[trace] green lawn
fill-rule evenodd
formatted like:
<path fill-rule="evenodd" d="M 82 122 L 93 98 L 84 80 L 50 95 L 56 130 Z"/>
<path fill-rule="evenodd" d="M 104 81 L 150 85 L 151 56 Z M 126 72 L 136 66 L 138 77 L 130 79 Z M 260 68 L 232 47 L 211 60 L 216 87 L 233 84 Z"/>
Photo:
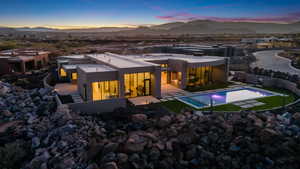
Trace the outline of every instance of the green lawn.
<path fill-rule="evenodd" d="M 256 100 L 260 102 L 265 103 L 265 105 L 254 107 L 248 109 L 244 109 L 238 106 L 231 104 L 222 105 L 213 107 L 213 111 L 232 111 L 251 110 L 261 110 L 274 108 L 282 106 L 285 104 L 288 104 L 296 100 L 297 98 L 294 94 L 287 90 L 272 88 L 264 88 L 262 89 L 268 90 L 287 95 L 288 96 L 274 96 L 256 99 Z M 179 113 L 183 108 L 187 108 L 191 109 L 196 110 L 196 109 L 186 104 L 176 100 L 172 101 L 169 101 L 160 103 L 158 103 L 164 106 L 170 110 Z M 208 108 L 198 109 L 201 110 L 206 111 L 210 111 L 211 109 L 209 106 Z"/>

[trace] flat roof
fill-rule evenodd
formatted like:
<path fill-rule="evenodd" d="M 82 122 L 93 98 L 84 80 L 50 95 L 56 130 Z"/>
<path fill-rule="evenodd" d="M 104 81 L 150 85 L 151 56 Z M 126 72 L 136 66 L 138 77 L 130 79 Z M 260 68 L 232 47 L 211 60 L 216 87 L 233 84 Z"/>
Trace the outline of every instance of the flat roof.
<path fill-rule="evenodd" d="M 8 59 L 12 57 L 10 56 L 0 56 L 0 60 L 1 58 Z"/>
<path fill-rule="evenodd" d="M 67 56 L 61 56 L 58 58 L 69 59 L 84 59 L 85 57 L 85 55 L 69 55 Z"/>
<path fill-rule="evenodd" d="M 67 70 L 72 70 L 77 69 L 77 66 L 79 65 L 62 65 L 63 68 Z"/>
<path fill-rule="evenodd" d="M 121 55 L 109 53 L 104 53 L 106 54 L 92 54 L 88 55 L 88 56 L 97 60 L 101 62 L 103 62 L 114 67 L 119 68 L 126 68 L 143 67 L 152 66 L 156 66 L 156 64 L 146 62 L 142 60 L 136 60 L 127 55 Z"/>
<path fill-rule="evenodd" d="M 64 59 L 60 59 L 56 61 L 59 63 L 68 63 L 70 61 L 65 59 Z"/>
<path fill-rule="evenodd" d="M 22 55 L 35 55 L 46 54 L 50 52 L 39 50 L 24 50 L 16 49 L 14 50 L 8 50 L 0 51 L 0 55 L 17 55 L 15 56 Z"/>
<path fill-rule="evenodd" d="M 16 58 L 21 60 L 24 61 L 29 61 L 34 60 L 34 56 L 17 56 Z"/>
<path fill-rule="evenodd" d="M 173 59 L 185 61 L 189 63 L 206 63 L 218 61 L 224 60 L 224 57 L 214 56 L 197 56 L 181 54 L 160 53 L 159 53 L 155 53 L 153 54 L 135 55 L 130 55 L 132 58 L 137 59 L 141 59 L 146 61 L 161 60 L 166 60 Z"/>
<path fill-rule="evenodd" d="M 0 52 L 0 55 L 12 55 L 12 52 Z"/>
<path fill-rule="evenodd" d="M 113 68 L 106 65 L 100 64 L 83 64 L 82 65 L 78 65 L 76 66 L 85 72 L 88 73 L 105 72 L 117 71 L 117 70 Z"/>

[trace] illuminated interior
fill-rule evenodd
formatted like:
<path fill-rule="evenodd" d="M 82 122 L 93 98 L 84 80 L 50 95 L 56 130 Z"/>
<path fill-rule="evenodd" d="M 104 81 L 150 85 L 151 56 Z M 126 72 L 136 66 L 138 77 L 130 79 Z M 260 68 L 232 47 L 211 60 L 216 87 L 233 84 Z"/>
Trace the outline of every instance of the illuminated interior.
<path fill-rule="evenodd" d="M 118 81 L 103 81 L 101 82 L 93 82 L 92 85 L 92 95 L 93 101 L 104 100 L 108 99 L 117 98 L 119 97 L 119 92 Z"/>
<path fill-rule="evenodd" d="M 77 80 L 78 76 L 78 74 L 76 73 L 72 73 L 72 80 Z"/>
<path fill-rule="evenodd" d="M 190 86 L 197 86 L 206 85 L 210 82 L 212 81 L 212 74 L 213 70 L 212 66 L 205 66 L 207 67 L 190 68 L 188 68 L 187 75 L 187 85 Z"/>
<path fill-rule="evenodd" d="M 60 71 L 60 76 L 62 77 L 66 77 L 67 75 L 67 74 L 63 68 L 61 68 Z"/>
<path fill-rule="evenodd" d="M 167 68 L 168 66 L 168 64 L 161 64 L 159 65 L 163 68 Z"/>
<path fill-rule="evenodd" d="M 182 79 L 182 73 L 180 72 L 171 72 L 171 83 L 173 86 L 180 87 Z"/>
<path fill-rule="evenodd" d="M 161 71 L 161 83 L 162 85 L 166 85 L 167 83 L 167 71 L 163 71 L 162 73 Z"/>
<path fill-rule="evenodd" d="M 146 96 L 151 95 L 151 80 L 149 71 L 144 73 L 140 73 L 126 74 L 124 75 L 125 89 L 125 95 L 127 98 L 141 96 Z"/>

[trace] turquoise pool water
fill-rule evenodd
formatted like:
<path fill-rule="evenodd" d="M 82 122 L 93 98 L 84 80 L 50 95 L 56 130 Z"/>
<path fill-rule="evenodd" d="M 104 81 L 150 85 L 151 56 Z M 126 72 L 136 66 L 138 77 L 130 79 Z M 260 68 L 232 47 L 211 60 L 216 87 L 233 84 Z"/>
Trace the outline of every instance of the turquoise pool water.
<path fill-rule="evenodd" d="M 280 95 L 280 94 L 265 90 L 251 87 L 239 87 L 241 88 L 236 88 L 228 90 L 224 90 L 215 92 L 211 92 L 202 94 L 197 94 L 189 96 L 185 96 L 177 98 L 177 100 L 181 101 L 193 107 L 198 109 L 200 108 L 209 107 L 211 103 L 212 102 L 214 106 L 219 105 L 231 103 L 248 100 L 271 96 Z"/>

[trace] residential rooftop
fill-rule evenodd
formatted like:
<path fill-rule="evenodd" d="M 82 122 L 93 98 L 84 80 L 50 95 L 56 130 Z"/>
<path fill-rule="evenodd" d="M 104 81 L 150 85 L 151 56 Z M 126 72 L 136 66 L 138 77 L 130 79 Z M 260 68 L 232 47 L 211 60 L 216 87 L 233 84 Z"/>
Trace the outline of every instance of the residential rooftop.
<path fill-rule="evenodd" d="M 77 65 L 77 67 L 84 71 L 86 73 L 91 73 L 102 72 L 106 72 L 117 71 L 117 70 L 113 68 L 106 65 L 100 64 L 83 64 L 81 65 Z"/>
<path fill-rule="evenodd" d="M 156 65 L 156 64 L 149 63 L 142 60 L 135 60 L 131 58 L 126 55 L 126 56 L 115 54 L 110 53 L 107 53 L 103 54 L 91 54 L 87 56 L 90 57 L 96 60 L 117 68 L 129 68 L 140 67 L 144 67 Z"/>
<path fill-rule="evenodd" d="M 72 70 L 77 69 L 77 66 L 79 65 L 62 65 L 63 68 L 67 70 Z"/>
<path fill-rule="evenodd" d="M 71 55 L 67 56 L 60 56 L 60 58 L 69 59 L 85 59 L 85 55 Z"/>
<path fill-rule="evenodd" d="M 26 49 L 25 50 L 21 49 L 16 49 L 12 50 L 8 50 L 0 51 L 0 56 L 16 56 L 20 55 L 33 56 L 38 55 L 47 54 L 50 52 L 40 50 Z"/>
<path fill-rule="evenodd" d="M 70 61 L 66 59 L 58 59 L 57 62 L 60 63 L 68 63 Z"/>
<path fill-rule="evenodd" d="M 156 60 L 166 60 L 173 59 L 185 61 L 189 63 L 201 63 L 219 61 L 224 60 L 224 57 L 214 56 L 198 56 L 179 54 L 161 53 L 155 53 L 153 54 L 135 55 L 129 55 L 132 59 L 139 60 L 147 61 Z"/>

